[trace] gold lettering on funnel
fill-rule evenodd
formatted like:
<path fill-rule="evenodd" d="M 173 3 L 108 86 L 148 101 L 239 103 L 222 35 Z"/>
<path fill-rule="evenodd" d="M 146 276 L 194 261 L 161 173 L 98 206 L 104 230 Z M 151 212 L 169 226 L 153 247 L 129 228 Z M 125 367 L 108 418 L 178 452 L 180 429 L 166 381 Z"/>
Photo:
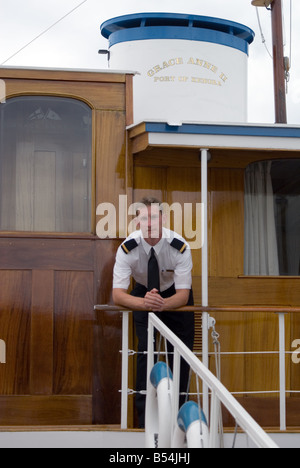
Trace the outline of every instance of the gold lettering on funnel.
<path fill-rule="evenodd" d="M 189 59 L 185 61 L 182 56 L 165 60 L 149 69 L 147 73 L 148 77 L 153 78 L 155 83 L 162 82 L 166 82 L 195 83 L 218 86 L 220 87 L 227 82 L 228 78 L 224 72 L 220 72 L 218 66 L 206 60 L 194 57 L 190 57 Z M 185 65 L 197 67 L 211 72 L 215 75 L 215 79 L 210 79 L 206 77 L 192 76 L 188 76 L 184 75 L 178 76 L 172 74 L 170 75 L 162 75 L 161 76 L 161 72 L 165 71 L 170 68 L 178 66 L 181 65 Z M 160 74 L 159 76 L 156 75 Z"/>

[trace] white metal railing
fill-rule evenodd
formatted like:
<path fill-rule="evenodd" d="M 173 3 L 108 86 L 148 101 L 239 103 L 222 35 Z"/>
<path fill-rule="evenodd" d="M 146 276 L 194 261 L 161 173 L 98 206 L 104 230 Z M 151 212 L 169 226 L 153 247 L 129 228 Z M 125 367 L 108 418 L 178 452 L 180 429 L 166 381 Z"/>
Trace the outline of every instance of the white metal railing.
<path fill-rule="evenodd" d="M 286 418 L 286 395 L 291 392 L 296 393 L 298 392 L 294 390 L 287 390 L 286 379 L 286 355 L 291 352 L 286 351 L 286 341 L 285 318 L 287 314 L 300 313 L 300 307 L 284 306 L 226 306 L 222 307 L 208 307 L 203 309 L 206 313 L 221 312 L 243 312 L 277 314 L 278 316 L 279 343 L 279 350 L 274 352 L 274 350 L 265 352 L 257 351 L 244 352 L 240 351 L 235 353 L 222 353 L 227 355 L 234 354 L 238 354 L 242 355 L 249 354 L 255 354 L 276 353 L 279 357 L 279 390 L 273 391 L 272 390 L 266 391 L 248 392 L 250 391 L 239 392 L 239 394 L 260 393 L 258 394 L 269 393 L 275 393 L 279 394 L 279 406 L 280 428 L 281 431 L 285 431 L 287 427 Z"/>
<path fill-rule="evenodd" d="M 202 317 L 206 314 L 207 319 L 202 326 L 202 330 L 203 336 L 206 336 L 206 345 L 202 351 L 202 363 L 204 364 L 203 353 L 208 361 L 209 356 L 207 336 L 211 321 L 209 313 L 218 312 L 265 312 L 274 314 L 278 314 L 279 334 L 279 350 L 262 351 L 252 351 L 246 352 L 242 351 L 230 352 L 222 352 L 221 355 L 242 354 L 278 354 L 279 370 L 279 390 L 274 390 L 270 389 L 266 391 L 259 390 L 255 392 L 250 392 L 246 390 L 239 392 L 231 393 L 231 395 L 235 394 L 239 395 L 253 393 L 261 394 L 266 393 L 274 393 L 279 394 L 280 422 L 280 430 L 286 430 L 286 395 L 291 392 L 298 393 L 297 390 L 287 389 L 286 382 L 286 365 L 285 356 L 292 351 L 286 351 L 285 336 L 285 315 L 291 313 L 300 313 L 300 307 L 274 307 L 244 306 L 206 307 L 196 306 L 194 307 L 186 307 L 180 310 L 189 312 L 202 313 Z M 119 311 L 122 315 L 122 377 L 121 400 L 121 429 L 127 429 L 128 425 L 128 395 L 135 392 L 128 388 L 129 356 L 136 353 L 129 349 L 129 316 L 131 311 L 116 306 L 106 305 L 95 305 L 95 311 Z M 208 389 L 204 383 L 203 388 L 203 409 L 206 414 L 210 414 L 208 404 L 209 400 Z M 197 362 L 200 360 L 196 356 Z M 206 405 L 204 404 L 206 399 Z"/>
<path fill-rule="evenodd" d="M 148 343 L 148 380 L 154 364 L 154 329 L 158 330 L 161 335 L 174 347 L 173 376 L 174 386 L 174 392 L 172 404 L 172 424 L 174 428 L 176 424 L 179 407 L 179 391 L 180 369 L 180 361 L 181 357 L 188 363 L 193 371 L 207 386 L 211 394 L 210 429 L 210 439 L 209 444 L 210 448 L 215 448 L 219 446 L 219 420 L 220 402 L 224 405 L 233 417 L 237 423 L 258 447 L 267 448 L 276 448 L 278 447 L 274 442 L 237 401 L 224 386 L 194 354 L 187 346 L 182 343 L 174 333 L 159 320 L 155 314 L 149 313 Z"/>

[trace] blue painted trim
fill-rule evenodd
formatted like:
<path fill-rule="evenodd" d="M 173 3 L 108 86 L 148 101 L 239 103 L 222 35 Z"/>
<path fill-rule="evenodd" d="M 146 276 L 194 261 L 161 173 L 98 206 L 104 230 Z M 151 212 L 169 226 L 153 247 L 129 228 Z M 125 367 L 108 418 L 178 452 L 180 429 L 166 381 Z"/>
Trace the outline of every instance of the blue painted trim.
<path fill-rule="evenodd" d="M 112 33 L 109 38 L 109 48 L 119 43 L 135 41 L 159 39 L 186 40 L 212 43 L 233 48 L 239 50 L 248 55 L 249 49 L 249 44 L 244 40 L 232 35 L 227 34 L 223 32 L 199 28 L 187 29 L 179 27 L 161 26 L 146 28 L 135 28 L 126 30 L 126 29 Z"/>
<path fill-rule="evenodd" d="M 193 401 L 188 401 L 180 408 L 177 419 L 178 426 L 186 433 L 188 429 L 191 424 L 196 421 L 200 420 L 199 415 L 199 409 L 197 404 Z M 205 424 L 207 425 L 207 421 L 205 416 L 202 410 L 201 411 L 201 421 Z"/>
<path fill-rule="evenodd" d="M 171 126 L 166 123 L 156 123 L 146 122 L 146 132 L 153 133 L 193 134 L 204 135 L 217 135 L 240 136 L 284 138 L 300 138 L 300 128 L 290 127 L 281 127 L 245 126 L 204 124 L 184 124 L 180 126 Z"/>
<path fill-rule="evenodd" d="M 171 370 L 167 368 L 167 366 L 165 362 L 160 361 L 156 363 L 152 369 L 150 376 L 150 380 L 154 388 L 157 388 L 161 380 L 168 377 L 172 380 L 173 378 Z"/>
<path fill-rule="evenodd" d="M 249 27 L 232 21 L 204 16 L 169 13 L 139 13 L 110 19 L 103 23 L 100 28 L 103 36 L 109 40 L 110 47 L 118 43 L 123 42 L 139 40 L 160 39 L 179 39 L 211 42 L 236 48 L 248 54 L 248 47 L 254 40 L 255 34 Z"/>

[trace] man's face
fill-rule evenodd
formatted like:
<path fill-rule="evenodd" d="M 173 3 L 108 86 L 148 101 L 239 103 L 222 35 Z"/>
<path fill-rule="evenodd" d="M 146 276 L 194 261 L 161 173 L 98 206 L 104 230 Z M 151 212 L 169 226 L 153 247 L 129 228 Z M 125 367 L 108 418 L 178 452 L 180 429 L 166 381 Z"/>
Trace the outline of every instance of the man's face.
<path fill-rule="evenodd" d="M 162 236 L 162 214 L 157 205 L 153 205 L 151 206 L 145 206 L 141 208 L 138 217 L 138 222 L 144 238 L 146 240 L 159 241 Z"/>

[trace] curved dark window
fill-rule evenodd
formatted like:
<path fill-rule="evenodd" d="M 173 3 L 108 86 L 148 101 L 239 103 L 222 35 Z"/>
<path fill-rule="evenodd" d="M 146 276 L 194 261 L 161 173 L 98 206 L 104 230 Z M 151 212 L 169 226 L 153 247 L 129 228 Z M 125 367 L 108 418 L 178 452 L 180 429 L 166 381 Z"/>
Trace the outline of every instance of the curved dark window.
<path fill-rule="evenodd" d="M 92 111 L 86 104 L 74 99 L 56 97 L 25 96 L 8 99 L 5 104 L 0 104 L 0 231 L 62 232 L 91 232 L 91 199 Z"/>
<path fill-rule="evenodd" d="M 279 267 L 280 275 L 300 275 L 300 160 L 280 160 L 272 162 L 271 174 L 275 203 L 275 219 L 277 238 Z"/>
<path fill-rule="evenodd" d="M 300 276 L 300 159 L 280 160 L 268 161 L 253 163 L 246 168 L 245 179 L 245 275 Z"/>

